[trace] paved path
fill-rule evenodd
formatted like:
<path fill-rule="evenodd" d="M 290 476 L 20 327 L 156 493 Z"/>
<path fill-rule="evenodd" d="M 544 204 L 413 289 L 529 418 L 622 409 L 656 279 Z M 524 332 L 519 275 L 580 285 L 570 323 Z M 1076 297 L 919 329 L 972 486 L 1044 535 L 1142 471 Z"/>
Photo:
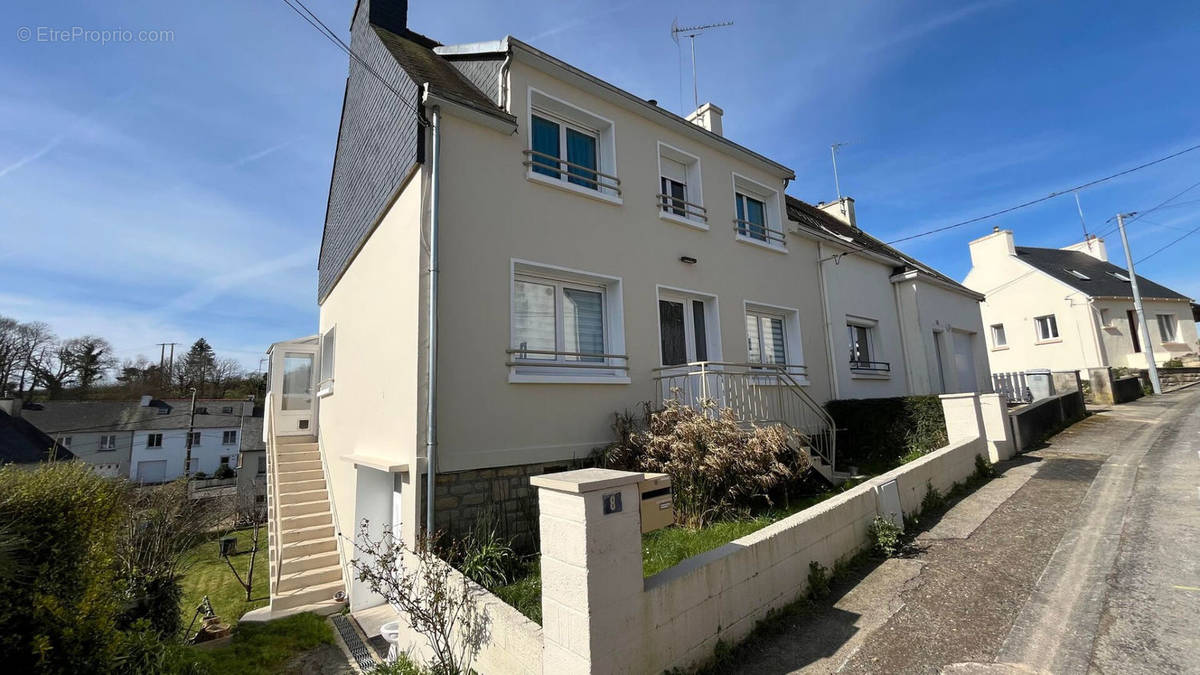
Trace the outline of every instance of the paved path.
<path fill-rule="evenodd" d="M 739 672 L 907 672 L 1200 673 L 1200 386 L 1102 411 L 1054 437 L 1047 446 L 1003 465 L 1003 475 L 961 501 L 917 538 L 922 551 L 911 558 L 886 561 L 841 596 L 831 608 L 797 621 L 779 636 L 739 661 Z"/>

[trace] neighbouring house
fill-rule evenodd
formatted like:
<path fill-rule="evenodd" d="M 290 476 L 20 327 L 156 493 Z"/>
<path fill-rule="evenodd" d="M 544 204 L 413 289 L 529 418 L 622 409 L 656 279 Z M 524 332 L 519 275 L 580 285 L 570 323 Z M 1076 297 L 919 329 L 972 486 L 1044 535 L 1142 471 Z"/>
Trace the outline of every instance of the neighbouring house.
<path fill-rule="evenodd" d="M 318 269 L 319 334 L 271 345 L 266 428 L 271 526 L 279 546 L 272 558 L 272 612 L 324 604 L 346 584 L 353 609 L 379 601 L 345 575 L 347 541 L 364 520 L 411 543 L 426 525 L 459 533 L 492 510 L 506 535 L 531 536 L 537 512 L 529 477 L 573 467 L 613 440 L 613 414 L 670 396 L 697 407 L 707 399 L 734 410 L 742 421 L 784 423 L 801 434 L 819 472 L 833 482 L 834 424 L 822 406 L 830 398 L 987 389 L 986 364 L 977 353 L 966 357 L 963 376 L 953 369 L 954 343 L 947 338 L 939 352 L 922 344 L 940 332 L 973 335 L 963 354 L 982 344 L 977 295 L 893 249 L 834 262 L 833 256 L 876 242 L 854 225 L 784 194 L 794 171 L 723 135 L 723 110 L 709 102 L 684 118 L 513 38 L 448 47 L 407 29 L 405 2 L 359 0 L 352 19 L 350 63 Z M 852 278 L 861 265 L 871 278 L 859 284 Z M 432 499 L 426 497 L 429 471 L 436 477 Z M 854 327 L 867 330 L 853 349 Z"/>
<path fill-rule="evenodd" d="M 802 227 L 802 232 L 816 237 L 823 304 L 833 376 L 831 398 L 874 398 L 890 396 L 992 391 L 979 304 L 983 297 L 918 260 L 883 243 L 858 227 L 852 198 L 814 206 L 788 196 L 788 216 Z"/>
<path fill-rule="evenodd" d="M 265 503 L 267 492 L 266 482 L 267 470 L 266 444 L 263 433 L 263 416 L 260 409 L 254 415 L 244 418 L 240 436 L 240 450 L 237 466 L 237 491 L 241 499 L 246 500 L 252 499 L 255 504 Z"/>
<path fill-rule="evenodd" d="M 1131 282 L 1126 269 L 1109 262 L 1104 240 L 1094 237 L 1062 249 L 1015 246 L 1012 231 L 997 228 L 993 233 L 969 243 L 972 267 L 963 284 L 987 296 L 981 307 L 988 333 L 990 368 L 997 373 L 1038 369 L 1069 371 L 1108 367 L 1146 367 L 1143 347 L 1148 339 L 1158 364 L 1197 350 L 1197 331 L 1190 298 L 1138 274 L 1138 282 L 1149 335 L 1140 329 L 1133 302 Z"/>
<path fill-rule="evenodd" d="M 76 458 L 72 452 L 24 418 L 21 399 L 0 399 L 0 464 L 34 464 L 46 461 L 64 461 Z"/>
<path fill-rule="evenodd" d="M 215 473 L 223 464 L 234 470 L 238 465 L 245 420 L 254 416 L 254 401 L 215 399 L 198 399 L 193 423 L 190 399 L 158 399 L 143 395 L 139 401 L 49 401 L 33 405 L 23 412 L 27 419 L 80 459 L 94 466 L 97 472 L 105 476 L 125 478 L 141 483 L 161 483 L 183 477 L 189 430 L 192 427 L 192 472 Z"/>

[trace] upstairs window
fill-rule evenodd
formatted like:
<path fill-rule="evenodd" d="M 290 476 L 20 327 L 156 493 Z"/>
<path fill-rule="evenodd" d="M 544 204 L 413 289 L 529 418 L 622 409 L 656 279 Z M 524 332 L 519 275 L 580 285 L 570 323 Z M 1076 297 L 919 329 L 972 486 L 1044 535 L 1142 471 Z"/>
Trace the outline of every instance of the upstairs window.
<path fill-rule="evenodd" d="M 1177 321 L 1175 315 L 1171 314 L 1158 314 L 1157 320 L 1161 337 L 1163 343 L 1177 342 Z"/>
<path fill-rule="evenodd" d="M 783 250 L 785 241 L 779 204 L 779 192 L 747 178 L 734 174 L 734 186 L 735 209 L 734 228 L 740 240 L 762 244 Z"/>
<path fill-rule="evenodd" d="M 620 182 L 613 173 L 615 169 L 615 148 L 611 121 L 605 119 L 536 90 L 530 90 L 529 146 L 526 163 L 532 179 L 558 181 L 571 189 L 589 191 L 611 198 L 620 196 Z"/>
<path fill-rule="evenodd" d="M 699 158 L 695 156 L 660 142 L 658 146 L 659 156 L 659 191 L 658 196 L 661 214 L 672 220 L 684 220 L 686 224 L 707 229 L 707 211 L 703 205 L 701 186 Z"/>
<path fill-rule="evenodd" d="M 116 446 L 116 434 L 108 434 L 99 436 L 99 451 L 108 451 L 115 450 Z"/>
<path fill-rule="evenodd" d="M 318 392 L 318 396 L 327 396 L 333 392 L 336 352 L 336 325 L 322 335 L 320 339 L 320 358 Z"/>
<path fill-rule="evenodd" d="M 188 434 L 187 443 L 188 447 L 194 447 L 200 445 L 201 441 L 201 432 L 192 432 Z"/>
<path fill-rule="evenodd" d="M 1007 347 L 1007 341 L 1004 324 L 996 324 L 991 326 L 991 330 L 993 339 L 993 344 L 994 348 Z"/>
<path fill-rule="evenodd" d="M 162 448 L 163 434 L 159 433 L 152 433 L 147 435 L 146 448 Z"/>
<path fill-rule="evenodd" d="M 237 443 L 237 431 L 223 431 L 222 445 L 232 445 Z"/>
<path fill-rule="evenodd" d="M 1055 314 L 1036 317 L 1034 318 L 1036 334 L 1038 341 L 1043 342 L 1058 339 L 1059 335 Z"/>
<path fill-rule="evenodd" d="M 72 442 L 72 436 L 64 436 L 57 439 L 57 444 L 61 446 L 69 448 Z"/>
<path fill-rule="evenodd" d="M 736 203 L 739 234 L 763 241 L 767 240 L 765 205 L 761 200 L 741 193 L 736 193 Z"/>

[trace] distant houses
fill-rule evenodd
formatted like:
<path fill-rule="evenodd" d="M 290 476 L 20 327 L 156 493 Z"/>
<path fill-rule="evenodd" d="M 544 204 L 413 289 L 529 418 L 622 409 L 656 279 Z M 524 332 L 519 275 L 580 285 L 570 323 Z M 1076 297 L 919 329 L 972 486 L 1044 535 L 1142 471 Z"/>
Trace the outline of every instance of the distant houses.
<path fill-rule="evenodd" d="M 27 420 L 23 419 L 21 405 L 19 399 L 0 399 L 0 465 L 9 464 L 34 464 L 46 461 L 62 461 L 74 459 L 74 454 Z"/>

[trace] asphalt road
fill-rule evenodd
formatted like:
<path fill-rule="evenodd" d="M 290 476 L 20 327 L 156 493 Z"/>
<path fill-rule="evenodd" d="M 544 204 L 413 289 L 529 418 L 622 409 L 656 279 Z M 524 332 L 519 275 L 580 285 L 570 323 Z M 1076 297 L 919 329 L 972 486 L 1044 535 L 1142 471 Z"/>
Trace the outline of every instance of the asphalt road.
<path fill-rule="evenodd" d="M 1002 465 L 1003 474 L 957 504 L 935 523 L 923 523 L 916 556 L 886 561 L 857 582 L 840 589 L 832 606 L 796 621 L 781 634 L 739 658 L 738 672 L 1099 673 L 1200 673 L 1200 386 L 1100 411 L 1051 439 L 1047 446 Z"/>

